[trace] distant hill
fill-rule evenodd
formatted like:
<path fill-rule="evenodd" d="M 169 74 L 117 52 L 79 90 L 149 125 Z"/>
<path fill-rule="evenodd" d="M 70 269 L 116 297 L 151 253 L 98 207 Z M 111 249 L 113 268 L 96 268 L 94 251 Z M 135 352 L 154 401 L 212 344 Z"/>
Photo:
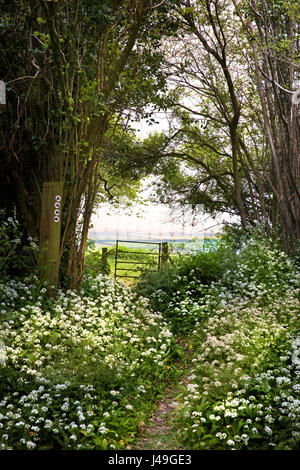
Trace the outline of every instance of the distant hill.
<path fill-rule="evenodd" d="M 182 242 L 195 239 L 212 238 L 216 237 L 216 232 L 203 232 L 198 234 L 176 233 L 163 233 L 159 234 L 155 233 L 154 234 L 144 233 L 117 233 L 112 231 L 104 232 L 98 232 L 90 231 L 88 237 L 98 243 L 109 243 L 114 242 L 118 239 L 119 240 L 125 240 L 154 242 L 173 241 Z"/>

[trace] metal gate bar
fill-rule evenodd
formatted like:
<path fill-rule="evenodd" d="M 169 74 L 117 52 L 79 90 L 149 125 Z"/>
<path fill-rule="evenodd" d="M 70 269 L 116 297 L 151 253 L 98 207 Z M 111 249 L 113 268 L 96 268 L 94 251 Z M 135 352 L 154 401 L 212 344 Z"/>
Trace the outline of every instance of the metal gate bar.
<path fill-rule="evenodd" d="M 129 251 L 131 252 L 120 251 L 120 253 L 136 254 L 140 254 L 142 255 L 146 254 L 157 255 L 157 253 L 149 252 L 137 252 Z"/>
<path fill-rule="evenodd" d="M 163 242 L 153 242 L 141 241 L 125 240 L 117 240 L 117 242 L 132 243 L 150 244 L 154 245 L 153 244 L 159 245 Z"/>
<path fill-rule="evenodd" d="M 150 263 L 145 262 L 135 261 L 119 261 L 118 259 L 118 264 L 122 263 L 129 264 L 144 264 L 148 265 Z"/>

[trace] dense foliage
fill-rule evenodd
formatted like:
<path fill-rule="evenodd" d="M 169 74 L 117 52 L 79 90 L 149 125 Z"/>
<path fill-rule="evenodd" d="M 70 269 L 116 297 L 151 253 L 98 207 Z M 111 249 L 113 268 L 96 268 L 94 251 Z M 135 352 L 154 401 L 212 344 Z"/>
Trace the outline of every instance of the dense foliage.
<path fill-rule="evenodd" d="M 29 237 L 25 237 L 17 220 L 13 217 L 8 217 L 7 220 L 3 221 L 0 226 L 0 278 L 6 278 L 10 276 L 23 276 L 36 271 L 37 244 Z"/>
<path fill-rule="evenodd" d="M 188 334 L 192 351 L 192 369 L 182 393 L 182 406 L 180 418 L 176 421 L 186 448 L 203 449 L 300 449 L 299 414 L 300 393 L 299 372 L 299 349 L 300 277 L 299 268 L 280 249 L 273 246 L 273 242 L 258 235 L 244 241 L 234 258 L 230 255 L 231 263 L 217 280 L 203 280 L 195 268 L 190 271 L 189 276 L 181 275 L 181 266 L 170 269 L 171 275 L 164 280 L 171 287 L 153 290 L 149 302 L 169 320 L 175 332 Z M 214 257 L 220 256 L 226 266 L 224 253 L 216 251 Z"/>
<path fill-rule="evenodd" d="M 234 256 L 230 248 L 221 242 L 216 247 L 211 246 L 209 251 L 202 252 L 192 255 L 173 256 L 172 263 L 165 264 L 160 271 L 153 273 L 145 273 L 139 281 L 135 289 L 140 294 L 149 298 L 151 307 L 156 311 L 163 312 L 164 317 L 169 321 L 174 331 L 178 333 L 188 333 L 194 324 L 199 313 L 199 305 L 208 290 L 210 285 L 213 281 L 217 281 L 229 265 L 230 261 L 234 262 Z"/>
<path fill-rule="evenodd" d="M 5 345 L 6 361 L 0 363 L 0 423 L 1 433 L 0 444 L 2 449 L 88 449 L 123 448 L 133 439 L 138 427 L 162 386 L 163 380 L 176 370 L 170 361 L 177 353 L 177 346 L 167 324 L 161 315 L 149 311 L 147 299 L 136 297 L 125 287 L 105 277 L 96 280 L 86 279 L 85 285 L 80 292 L 58 290 L 56 299 L 48 299 L 45 288 L 38 285 L 36 277 L 23 282 L 11 281 L 0 285 L 1 307 L 0 337 Z"/>

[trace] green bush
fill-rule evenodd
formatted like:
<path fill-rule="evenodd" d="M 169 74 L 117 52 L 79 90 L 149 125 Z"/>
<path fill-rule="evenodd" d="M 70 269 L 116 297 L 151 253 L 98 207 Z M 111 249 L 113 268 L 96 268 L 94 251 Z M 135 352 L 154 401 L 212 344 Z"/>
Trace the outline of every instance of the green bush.
<path fill-rule="evenodd" d="M 221 243 L 207 252 L 200 252 L 194 255 L 182 255 L 177 257 L 173 257 L 173 264 L 167 264 L 163 266 L 161 270 L 153 273 L 144 273 L 135 289 L 140 294 L 149 297 L 159 289 L 168 294 L 171 298 L 174 292 L 192 282 L 198 281 L 201 284 L 208 285 L 220 278 L 233 260 L 234 256 L 231 250 L 231 248 Z"/>
<path fill-rule="evenodd" d="M 171 323 L 170 325 L 174 332 L 181 334 L 186 334 L 193 329 L 196 321 L 204 313 L 200 302 L 205 296 L 210 286 L 221 278 L 230 265 L 235 264 L 235 256 L 230 246 L 220 242 L 205 252 L 200 252 L 194 255 L 183 255 L 172 258 L 172 264 L 166 263 L 159 272 L 151 273 L 144 273 L 135 287 L 135 290 L 138 294 L 149 298 L 152 309 L 163 314 L 164 318 Z M 193 306 L 196 301 L 196 308 Z"/>
<path fill-rule="evenodd" d="M 25 237 L 17 220 L 10 217 L 0 225 L 0 269 L 1 277 L 4 278 L 12 276 L 23 277 L 31 273 L 36 272 L 37 264 L 37 244 L 29 237 Z"/>

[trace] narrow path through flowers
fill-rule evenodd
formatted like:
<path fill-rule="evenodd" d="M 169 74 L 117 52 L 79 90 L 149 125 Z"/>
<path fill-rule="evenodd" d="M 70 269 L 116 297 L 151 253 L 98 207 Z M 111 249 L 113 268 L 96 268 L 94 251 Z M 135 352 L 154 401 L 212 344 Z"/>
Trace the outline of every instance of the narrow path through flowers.
<path fill-rule="evenodd" d="M 180 366 L 183 372 L 177 384 L 168 387 L 164 390 L 164 394 L 162 398 L 158 400 L 155 410 L 148 423 L 140 422 L 140 434 L 136 443 L 131 447 L 136 450 L 174 450 L 185 449 L 177 429 L 175 421 L 182 404 L 182 392 L 188 381 L 192 364 L 190 360 L 190 349 L 187 341 L 183 341 L 177 340 L 178 343 L 184 353 L 184 357 Z"/>

